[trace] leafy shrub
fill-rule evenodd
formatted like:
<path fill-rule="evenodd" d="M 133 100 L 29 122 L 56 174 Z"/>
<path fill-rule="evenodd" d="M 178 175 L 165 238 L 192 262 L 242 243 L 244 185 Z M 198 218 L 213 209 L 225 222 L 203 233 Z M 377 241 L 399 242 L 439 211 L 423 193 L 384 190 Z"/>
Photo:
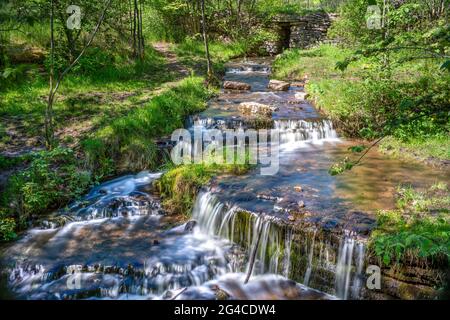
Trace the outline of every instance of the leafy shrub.
<path fill-rule="evenodd" d="M 90 173 L 79 169 L 78 162 L 72 150 L 59 147 L 51 151 L 43 151 L 35 154 L 28 168 L 10 177 L 3 199 L 4 205 L 16 219 L 18 226 L 23 227 L 28 220 L 51 209 L 57 208 L 64 205 L 69 201 L 79 196 L 87 190 L 91 185 L 91 177 Z"/>
<path fill-rule="evenodd" d="M 401 262 L 415 264 L 425 261 L 430 261 L 442 265 L 447 265 L 450 260 L 450 198 L 447 186 L 443 183 L 432 186 L 425 194 L 408 187 L 399 188 L 398 193 L 397 209 L 378 212 L 377 227 L 371 235 L 370 250 L 386 265 Z"/>
<path fill-rule="evenodd" d="M 1 210 L 0 213 L 0 241 L 9 241 L 15 238 L 16 236 L 15 230 L 16 228 L 16 223 L 14 219 L 10 217 L 8 217 L 5 212 L 4 214 Z"/>

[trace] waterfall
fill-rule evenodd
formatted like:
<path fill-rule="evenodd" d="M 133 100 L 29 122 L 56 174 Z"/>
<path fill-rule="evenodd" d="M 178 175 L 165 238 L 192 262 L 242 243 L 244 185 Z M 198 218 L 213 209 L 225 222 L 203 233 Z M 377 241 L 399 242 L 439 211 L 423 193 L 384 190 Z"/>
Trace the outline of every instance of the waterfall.
<path fill-rule="evenodd" d="M 362 243 L 358 243 L 350 232 L 346 231 L 344 239 L 341 240 L 341 242 L 336 269 L 336 292 L 338 297 L 343 299 L 354 298 L 358 298 L 362 282 L 362 272 L 364 261 L 364 246 Z M 354 256 L 354 252 L 355 244 L 357 247 L 356 259 Z M 353 280 L 351 279 L 352 275 L 352 271 L 354 275 Z M 348 292 L 351 288 L 351 292 Z"/>
<path fill-rule="evenodd" d="M 314 230 L 312 240 L 311 245 L 309 249 L 308 260 L 308 265 L 307 270 L 306 270 L 303 284 L 307 286 L 308 286 L 310 277 L 311 275 L 312 267 L 312 263 L 314 251 L 314 247 L 316 234 L 316 230 Z"/>
<path fill-rule="evenodd" d="M 297 262 L 291 260 L 291 256 L 293 240 L 293 228 L 276 224 L 270 216 L 241 211 L 236 207 L 229 208 L 223 203 L 211 192 L 201 192 L 197 198 L 192 217 L 198 222 L 195 232 L 202 233 L 226 239 L 244 247 L 249 257 L 261 231 L 261 234 L 253 268 L 252 275 L 259 275 L 267 273 L 279 274 L 289 278 L 291 266 Z M 302 239 L 305 247 L 304 254 L 307 260 L 307 264 L 303 276 L 303 285 L 310 285 L 317 268 L 333 272 L 335 276 L 335 290 L 337 297 L 344 299 L 358 299 L 363 277 L 362 274 L 364 262 L 364 245 L 356 240 L 353 234 L 346 232 L 336 253 L 330 256 L 330 244 L 318 239 L 317 230 L 313 230 L 307 239 Z M 247 264 L 246 270 L 250 269 Z"/>
<path fill-rule="evenodd" d="M 262 274 L 268 272 L 287 276 L 289 272 L 291 246 L 292 240 L 292 231 L 275 225 L 268 216 L 252 214 L 247 212 L 243 213 L 235 207 L 229 209 L 210 192 L 204 192 L 198 195 L 193 212 L 193 218 L 198 222 L 195 233 L 205 233 L 212 236 L 218 236 L 232 241 L 245 247 L 249 254 L 257 239 L 259 232 L 261 232 L 261 238 L 257 249 L 255 267 L 254 265 L 253 274 Z"/>
<path fill-rule="evenodd" d="M 336 141 L 334 142 L 340 141 L 335 130 L 334 129 L 331 121 L 327 120 L 316 121 L 294 120 L 274 120 L 274 128 L 280 130 L 280 143 L 286 145 L 292 145 L 306 143 L 320 144 L 327 141 L 331 142 Z"/>

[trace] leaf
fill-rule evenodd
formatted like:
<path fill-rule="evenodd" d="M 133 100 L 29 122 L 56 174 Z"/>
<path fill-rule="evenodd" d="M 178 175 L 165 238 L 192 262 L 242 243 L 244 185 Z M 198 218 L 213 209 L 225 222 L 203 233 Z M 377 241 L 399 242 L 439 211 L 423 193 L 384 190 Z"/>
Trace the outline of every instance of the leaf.
<path fill-rule="evenodd" d="M 347 149 L 354 153 L 359 153 L 366 149 L 366 146 L 362 145 L 355 145 L 357 146 L 352 146 Z"/>
<path fill-rule="evenodd" d="M 450 60 L 446 60 L 440 67 L 441 70 L 445 70 L 450 71 Z"/>
<path fill-rule="evenodd" d="M 385 265 L 389 265 L 391 260 L 390 257 L 391 256 L 387 253 L 385 253 L 383 257 L 383 262 Z"/>

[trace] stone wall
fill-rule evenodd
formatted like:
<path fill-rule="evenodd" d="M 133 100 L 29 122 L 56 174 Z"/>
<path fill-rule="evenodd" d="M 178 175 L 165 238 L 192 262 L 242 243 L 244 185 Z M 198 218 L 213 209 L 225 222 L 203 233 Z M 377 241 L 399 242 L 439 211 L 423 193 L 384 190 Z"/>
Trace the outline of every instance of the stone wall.
<path fill-rule="evenodd" d="M 280 15 L 275 18 L 269 28 L 278 35 L 278 40 L 273 42 L 267 42 L 264 47 L 269 54 L 277 54 L 288 48 L 308 48 L 326 39 L 328 29 L 333 21 L 337 18 L 336 14 L 331 14 L 321 11 L 302 16 L 294 15 Z"/>
<path fill-rule="evenodd" d="M 307 48 L 313 45 L 326 39 L 327 32 L 332 22 L 336 17 L 335 15 L 328 14 L 324 12 L 318 12 L 302 17 L 296 21 L 292 22 L 290 29 L 291 30 L 290 35 L 289 48 Z"/>

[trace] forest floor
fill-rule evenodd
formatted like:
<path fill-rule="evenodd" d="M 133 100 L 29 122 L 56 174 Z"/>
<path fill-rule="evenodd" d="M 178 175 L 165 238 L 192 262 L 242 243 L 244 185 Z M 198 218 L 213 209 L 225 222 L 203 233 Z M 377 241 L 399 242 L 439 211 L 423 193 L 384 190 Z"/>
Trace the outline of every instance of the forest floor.
<path fill-rule="evenodd" d="M 148 85 L 137 88 L 120 88 L 109 90 L 97 90 L 93 87 L 91 91 L 84 87 L 75 88 L 69 83 L 68 93 L 61 90 L 56 96 L 55 118 L 57 125 L 55 137 L 69 147 L 76 147 L 79 141 L 99 125 L 99 118 L 105 118 L 109 121 L 125 114 L 129 111 L 146 103 L 153 97 L 176 85 L 182 79 L 190 75 L 190 71 L 183 64 L 179 63 L 177 56 L 172 50 L 168 43 L 158 42 L 153 45 L 155 50 L 164 60 L 164 65 L 160 68 L 170 75 L 167 80 L 155 85 L 152 74 L 144 74 L 143 78 L 148 80 Z M 32 106 L 30 112 L 23 113 L 3 111 L 0 117 L 4 127 L 0 128 L 0 155 L 12 157 L 19 156 L 44 149 L 44 142 L 42 138 L 42 118 L 38 111 L 43 110 L 47 97 L 43 94 L 46 87 L 36 90 L 36 94 L 32 94 L 27 98 L 41 104 L 37 107 Z M 58 105 L 64 105 L 60 109 Z"/>
<path fill-rule="evenodd" d="M 186 66 L 181 63 L 169 43 L 157 42 L 152 45 L 154 49 L 153 54 L 158 56 L 160 64 L 155 68 L 151 68 L 131 81 L 141 82 L 136 86 L 131 83 L 125 86 L 112 84 L 105 87 L 91 83 L 78 85 L 74 80 L 69 77 L 56 97 L 54 116 L 56 125 L 55 137 L 62 145 L 72 148 L 77 149 L 84 138 L 112 120 L 125 116 L 131 111 L 145 105 L 154 97 L 177 85 L 181 80 L 189 76 L 191 72 Z M 47 97 L 45 80 L 28 85 L 29 94 L 20 95 L 18 90 L 12 90 L 1 97 L 5 103 L 22 104 L 25 108 L 7 108 L 0 110 L 1 125 L 0 130 L 0 160 L 8 158 L 23 158 L 32 153 L 45 149 L 42 131 L 43 125 L 43 112 Z M 0 190 L 11 174 L 21 169 L 20 162 L 13 166 L 8 166 L 7 170 L 2 170 L 0 174 Z"/>

